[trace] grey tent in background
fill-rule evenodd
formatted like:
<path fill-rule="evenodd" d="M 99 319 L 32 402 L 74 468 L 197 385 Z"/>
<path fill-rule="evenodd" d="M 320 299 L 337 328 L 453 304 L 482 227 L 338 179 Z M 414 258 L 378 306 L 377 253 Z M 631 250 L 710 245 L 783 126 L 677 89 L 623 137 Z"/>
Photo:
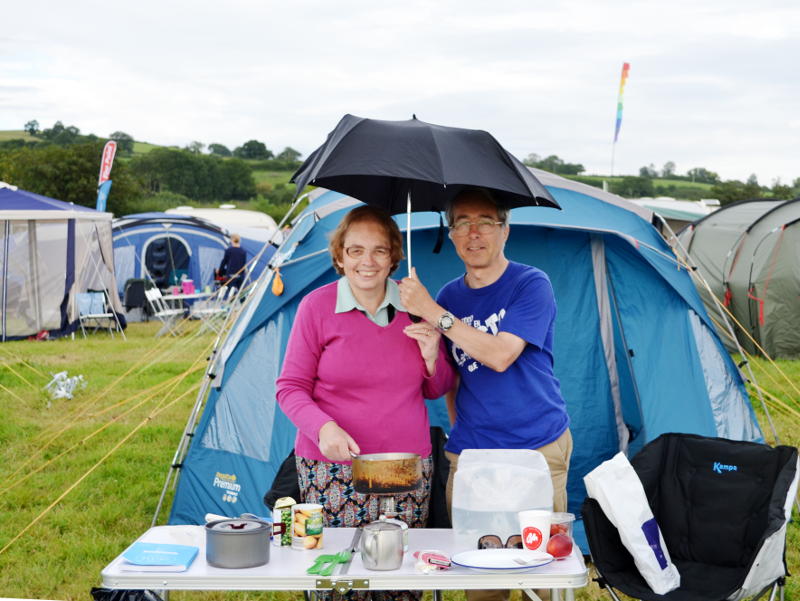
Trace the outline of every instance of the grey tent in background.
<path fill-rule="evenodd" d="M 800 199 L 790 200 L 749 200 L 727 205 L 680 231 L 677 238 L 697 266 L 700 275 L 708 282 L 714 297 L 730 311 L 739 325 L 734 324 L 740 344 L 749 353 L 759 352 L 753 340 L 772 357 L 800 357 Z M 704 287 L 700 286 L 701 295 L 713 318 L 721 318 L 720 310 Z"/>
<path fill-rule="evenodd" d="M 78 319 L 77 294 L 91 290 L 106 292 L 111 309 L 117 314 L 122 313 L 114 272 L 111 230 L 112 214 L 28 192 L 0 181 L 0 341 L 23 338 L 45 331 L 51 336 L 62 336 L 76 330 Z"/>

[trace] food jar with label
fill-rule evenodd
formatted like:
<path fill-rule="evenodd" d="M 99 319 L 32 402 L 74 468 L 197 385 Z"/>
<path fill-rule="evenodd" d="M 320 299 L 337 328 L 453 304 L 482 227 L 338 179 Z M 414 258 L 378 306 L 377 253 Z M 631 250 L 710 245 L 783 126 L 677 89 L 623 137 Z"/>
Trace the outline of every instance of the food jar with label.
<path fill-rule="evenodd" d="M 296 504 L 292 508 L 292 547 L 296 549 L 322 549 L 323 519 L 323 510 L 322 505 L 309 503 Z"/>
<path fill-rule="evenodd" d="M 276 546 L 291 546 L 292 542 L 292 508 L 297 502 L 291 497 L 283 497 L 276 500 L 273 510 L 273 530 L 272 543 Z"/>

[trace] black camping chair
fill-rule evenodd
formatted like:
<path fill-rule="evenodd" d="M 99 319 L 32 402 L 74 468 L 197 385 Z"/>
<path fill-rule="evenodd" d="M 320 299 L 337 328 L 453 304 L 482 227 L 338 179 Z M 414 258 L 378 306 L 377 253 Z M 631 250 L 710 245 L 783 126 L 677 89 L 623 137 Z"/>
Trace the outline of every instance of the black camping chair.
<path fill-rule="evenodd" d="M 770 447 L 762 444 L 684 434 L 664 434 L 644 447 L 631 461 L 642 483 L 653 513 L 660 527 L 670 555 L 680 574 L 681 586 L 665 595 L 655 594 L 639 573 L 616 528 L 607 518 L 596 500 L 588 497 L 584 502 L 582 512 L 592 560 L 599 575 L 598 582 L 617 600 L 616 589 L 631 597 L 647 601 L 711 601 L 736 600 L 770 591 L 772 600 L 784 584 L 786 527 L 797 487 L 798 450 L 785 446 Z"/>
<path fill-rule="evenodd" d="M 140 278 L 131 278 L 126 281 L 124 287 L 123 304 L 127 312 L 128 311 L 134 308 L 145 308 L 147 304 L 145 297 L 145 280 Z"/>

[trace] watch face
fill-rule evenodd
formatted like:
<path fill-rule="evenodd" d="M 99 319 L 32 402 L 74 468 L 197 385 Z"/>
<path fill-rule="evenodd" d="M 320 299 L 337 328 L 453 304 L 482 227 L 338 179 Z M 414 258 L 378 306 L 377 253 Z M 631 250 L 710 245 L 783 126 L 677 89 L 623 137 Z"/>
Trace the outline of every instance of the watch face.
<path fill-rule="evenodd" d="M 452 315 L 447 312 L 440 317 L 438 326 L 441 330 L 445 331 L 451 328 L 454 323 L 454 319 Z"/>

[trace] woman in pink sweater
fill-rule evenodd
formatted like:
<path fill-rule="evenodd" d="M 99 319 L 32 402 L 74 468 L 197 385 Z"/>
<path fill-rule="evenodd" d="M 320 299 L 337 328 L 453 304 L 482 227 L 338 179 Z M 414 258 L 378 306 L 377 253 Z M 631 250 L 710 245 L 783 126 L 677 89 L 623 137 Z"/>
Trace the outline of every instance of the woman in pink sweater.
<path fill-rule="evenodd" d="M 295 450 L 302 501 L 323 504 L 326 526 L 355 527 L 379 518 L 379 497 L 355 493 L 352 486 L 351 453 L 414 452 L 423 458 L 423 485 L 416 491 L 395 496 L 397 515 L 412 527 L 424 527 L 427 518 L 432 468 L 429 422 L 424 398 L 439 398 L 454 385 L 454 370 L 446 359 L 440 333 L 425 322 L 413 324 L 400 302 L 397 283 L 388 278 L 402 260 L 402 235 L 389 215 L 373 207 L 361 206 L 347 214 L 333 235 L 330 246 L 333 264 L 342 279 L 310 292 L 299 304 L 276 389 L 278 403 L 297 428 Z"/>

